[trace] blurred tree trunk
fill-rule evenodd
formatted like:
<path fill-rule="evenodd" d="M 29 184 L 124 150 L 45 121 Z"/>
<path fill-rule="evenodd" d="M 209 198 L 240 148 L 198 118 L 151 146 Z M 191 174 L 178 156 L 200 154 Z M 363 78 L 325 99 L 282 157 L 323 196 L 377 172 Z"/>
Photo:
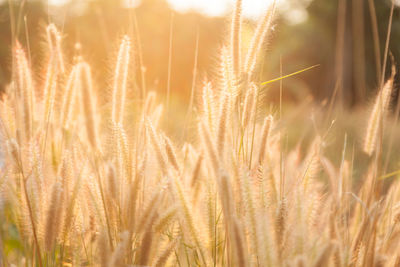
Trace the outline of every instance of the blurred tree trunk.
<path fill-rule="evenodd" d="M 338 0 L 337 23 L 336 41 L 335 62 L 335 86 L 334 97 L 336 97 L 338 101 L 337 102 L 341 105 L 343 105 L 344 98 L 344 94 L 343 90 L 344 86 L 344 54 L 345 43 L 346 23 L 346 0 Z"/>
<path fill-rule="evenodd" d="M 366 94 L 365 55 L 365 44 L 364 21 L 364 0 L 352 0 L 352 19 L 353 41 L 353 73 L 355 93 L 356 98 L 355 104 L 363 104 Z"/>

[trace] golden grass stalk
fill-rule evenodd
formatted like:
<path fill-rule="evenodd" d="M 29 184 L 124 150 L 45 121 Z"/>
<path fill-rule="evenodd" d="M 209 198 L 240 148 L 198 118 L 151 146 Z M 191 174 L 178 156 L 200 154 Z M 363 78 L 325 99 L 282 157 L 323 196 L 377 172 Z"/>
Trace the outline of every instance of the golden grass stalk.
<path fill-rule="evenodd" d="M 65 73 L 65 69 L 63 55 L 61 45 L 61 41 L 62 37 L 56 26 L 53 24 L 49 24 L 46 29 L 47 33 L 47 40 L 49 47 L 50 50 L 52 54 L 51 56 L 57 58 L 58 66 L 59 69 L 61 73 Z"/>
<path fill-rule="evenodd" d="M 100 149 L 99 145 L 97 125 L 98 124 L 97 115 L 98 115 L 96 105 L 96 98 L 93 91 L 93 86 L 92 82 L 91 69 L 89 65 L 85 62 L 81 62 L 78 66 L 79 69 L 78 74 L 82 75 L 78 78 L 81 80 L 82 89 L 81 91 L 82 97 L 82 103 L 81 101 L 82 109 L 85 114 L 85 122 L 87 136 L 88 140 L 91 145 L 93 149 Z"/>
<path fill-rule="evenodd" d="M 65 68 L 64 66 L 63 55 L 61 49 L 61 35 L 54 24 L 50 24 L 47 28 L 47 42 L 49 47 L 50 53 L 49 59 L 47 67 L 46 75 L 44 87 L 44 101 L 45 105 L 44 116 L 43 122 L 46 128 L 53 112 L 53 107 L 55 103 L 56 91 L 59 75 L 60 73 L 64 73 Z"/>
<path fill-rule="evenodd" d="M 235 254 L 237 266 L 238 266 L 242 267 L 247 266 L 247 256 L 245 243 L 245 239 L 241 230 L 242 228 L 239 224 L 238 219 L 234 219 L 232 223 L 233 225 L 233 229 L 232 231 L 234 236 L 233 237 L 233 241 L 232 241 L 235 247 Z"/>
<path fill-rule="evenodd" d="M 260 148 L 258 157 L 258 161 L 257 161 L 259 165 L 263 165 L 262 164 L 264 160 L 265 154 L 267 147 L 268 135 L 269 137 L 271 127 L 273 122 L 273 117 L 270 115 L 264 119 L 264 121 L 262 130 L 262 134 L 260 142 Z"/>
<path fill-rule="evenodd" d="M 272 229 L 273 224 L 269 224 L 271 218 L 264 213 L 264 214 L 259 211 L 257 214 L 256 229 L 257 230 L 256 234 L 256 238 L 255 242 L 257 250 L 256 252 L 257 258 L 257 262 L 262 266 L 273 266 L 277 265 L 276 250 L 278 249 L 274 241 Z"/>
<path fill-rule="evenodd" d="M 147 128 L 149 133 L 150 139 L 154 147 L 156 156 L 162 172 L 165 176 L 168 173 L 167 168 L 167 161 L 161 148 L 159 137 L 158 137 L 152 124 L 148 119 L 147 121 L 148 128 L 147 126 Z"/>
<path fill-rule="evenodd" d="M 19 43 L 20 42 L 16 42 L 15 52 L 14 51 L 17 72 L 16 70 L 17 81 L 16 96 L 21 99 L 21 105 L 16 107 L 18 111 L 20 116 L 19 121 L 25 143 L 29 141 L 32 136 L 33 132 L 33 124 L 36 116 L 34 107 L 36 100 L 34 87 L 28 62 L 24 51 Z"/>
<path fill-rule="evenodd" d="M 212 166 L 215 176 L 217 177 L 219 173 L 219 160 L 218 155 L 212 140 L 211 137 L 209 130 L 204 125 L 204 123 L 200 122 L 198 126 L 199 131 L 204 145 L 204 148 L 207 152 L 211 166 Z"/>
<path fill-rule="evenodd" d="M 220 100 L 222 104 L 226 96 L 230 96 L 232 98 L 237 96 L 238 94 L 238 82 L 234 74 L 231 55 L 228 48 L 226 47 L 222 47 L 221 52 L 221 57 L 220 61 L 221 66 L 220 68 L 221 78 L 220 87 L 221 85 L 220 96 Z"/>
<path fill-rule="evenodd" d="M 245 210 L 246 225 L 247 225 L 250 236 L 252 251 L 252 253 L 257 254 L 260 247 L 258 235 L 258 228 L 257 217 L 256 212 L 257 212 L 255 200 L 253 190 L 255 189 L 252 185 L 252 181 L 251 177 L 247 174 L 243 174 L 241 178 L 242 188 L 243 189 L 242 194 L 243 194 L 242 198 L 244 202 Z"/>
<path fill-rule="evenodd" d="M 107 177 L 108 181 L 108 187 L 107 187 L 109 195 L 114 202 L 118 201 L 119 190 L 118 186 L 117 182 L 118 183 L 115 170 L 113 166 L 114 165 L 109 164 L 108 169 Z"/>
<path fill-rule="evenodd" d="M 58 73 L 57 73 L 55 60 L 51 58 L 48 65 L 46 75 L 45 87 L 44 92 L 44 96 L 45 108 L 43 122 L 45 125 L 51 118 L 52 112 L 55 101 L 55 92 L 57 83 Z"/>
<path fill-rule="evenodd" d="M 144 235 L 141 242 L 141 246 L 137 254 L 138 254 L 138 265 L 142 266 L 146 266 L 149 265 L 150 260 L 150 256 L 153 239 L 153 233 L 149 230 L 147 230 Z"/>
<path fill-rule="evenodd" d="M 277 248 L 280 259 L 282 261 L 282 257 L 284 248 L 284 242 L 287 220 L 287 207 L 286 198 L 283 198 L 280 202 L 278 208 L 275 219 L 275 229 L 276 237 L 278 248 Z"/>
<path fill-rule="evenodd" d="M 125 257 L 127 253 L 128 239 L 128 233 L 126 232 L 124 232 L 120 235 L 122 235 L 121 240 L 113 252 L 109 261 L 109 265 L 110 267 L 114 267 L 123 266 L 125 261 L 124 260 Z"/>
<path fill-rule="evenodd" d="M 233 69 L 236 79 L 238 79 L 240 73 L 241 63 L 240 61 L 241 57 L 240 49 L 241 49 L 240 43 L 241 39 L 241 26 L 242 20 L 241 16 L 242 12 L 242 0 L 237 0 L 236 3 L 233 16 L 232 18 L 231 29 L 231 39 L 230 44 L 232 61 Z"/>
<path fill-rule="evenodd" d="M 184 220 L 182 226 L 189 231 L 190 236 L 192 239 L 196 248 L 199 252 L 202 264 L 209 265 L 209 258 L 206 252 L 205 247 L 199 233 L 199 228 L 200 222 L 195 220 L 193 214 L 193 208 L 191 205 L 179 179 L 175 175 L 171 180 L 171 184 L 176 198 L 180 205 L 180 207 Z"/>
<path fill-rule="evenodd" d="M 381 90 L 376 98 L 372 111 L 369 118 L 368 123 L 366 134 L 363 147 L 364 152 L 368 155 L 371 156 L 374 151 L 375 151 L 377 143 L 380 128 L 382 124 L 382 121 L 388 110 L 392 92 L 393 86 L 393 75 L 385 84 Z"/>
<path fill-rule="evenodd" d="M 146 207 L 143 211 L 141 215 L 141 219 L 137 226 L 136 231 L 136 232 L 140 233 L 144 232 L 149 229 L 148 228 L 150 223 L 152 223 L 153 217 L 156 212 L 157 208 L 157 206 L 159 203 L 161 197 L 159 193 L 154 193 Z"/>
<path fill-rule="evenodd" d="M 81 80 L 77 78 L 81 75 L 78 75 L 78 71 L 82 71 L 81 70 L 78 66 L 79 65 L 74 65 L 68 77 L 64 93 L 64 97 L 61 110 L 61 115 L 60 122 L 63 128 L 69 129 L 69 125 L 72 118 L 72 114 L 75 106 L 76 100 L 76 94 L 77 90 L 81 90 L 81 83 L 80 85 Z"/>
<path fill-rule="evenodd" d="M 122 185 L 125 183 L 131 183 L 133 175 L 132 171 L 131 154 L 129 149 L 129 145 L 126 133 L 121 123 L 113 124 L 113 135 L 115 147 L 114 146 L 116 158 L 117 156 L 118 167 L 120 175 L 123 179 L 120 184 Z"/>
<path fill-rule="evenodd" d="M 217 148 L 219 152 L 219 156 L 221 161 L 223 161 L 223 157 L 224 153 L 226 134 L 228 119 L 228 114 L 229 110 L 230 100 L 229 96 L 225 95 L 223 98 L 223 100 L 220 111 L 219 117 L 219 121 L 217 131 Z"/>
<path fill-rule="evenodd" d="M 128 74 L 130 59 L 130 50 L 131 48 L 130 39 L 128 36 L 124 36 L 121 45 L 120 44 L 117 60 L 114 77 L 114 81 L 112 97 L 112 121 L 115 123 L 122 123 L 124 114 L 126 97 L 126 93 L 128 80 Z"/>
<path fill-rule="evenodd" d="M 175 150 L 170 139 L 166 136 L 164 134 L 165 145 L 166 155 L 167 153 L 168 162 L 173 166 L 175 170 L 179 172 L 180 169 L 179 166 Z"/>
<path fill-rule="evenodd" d="M 244 70 L 247 74 L 250 79 L 254 72 L 259 54 L 268 36 L 271 31 L 272 24 L 274 17 L 276 5 L 276 1 L 274 0 L 270 6 L 268 10 L 265 15 L 258 24 L 255 32 L 251 41 L 249 49 L 246 56 L 244 66 Z"/>
<path fill-rule="evenodd" d="M 22 238 L 26 240 L 31 240 L 33 235 L 33 231 L 32 226 L 30 223 L 30 218 L 28 206 L 26 196 L 20 191 L 24 190 L 22 189 L 23 185 L 21 183 L 18 189 L 17 188 L 18 196 L 17 202 L 18 206 L 18 210 L 16 212 L 16 222 L 18 229 L 19 232 Z"/>
<path fill-rule="evenodd" d="M 317 137 L 312 144 L 309 151 L 308 157 L 305 159 L 304 164 L 304 169 L 302 173 L 303 177 L 302 178 L 305 190 L 307 189 L 310 183 L 310 180 L 316 177 L 318 172 L 320 171 L 320 157 L 322 146 L 322 141 L 320 137 Z"/>
<path fill-rule="evenodd" d="M 165 249 L 158 257 L 155 261 L 154 266 L 158 267 L 162 267 L 167 265 L 166 264 L 169 258 L 174 250 L 176 246 L 176 241 L 171 241 Z"/>
<path fill-rule="evenodd" d="M 107 235 L 106 231 L 101 232 L 101 233 L 97 243 L 98 243 L 98 250 L 99 260 L 100 266 L 104 267 L 108 267 L 109 265 L 110 258 L 109 251 L 110 253 L 109 243 L 107 239 L 108 238 Z"/>
<path fill-rule="evenodd" d="M 243 110 L 241 118 L 242 118 L 241 123 L 243 130 L 244 131 L 249 123 L 250 123 L 251 118 L 253 115 L 253 107 L 257 104 L 255 103 L 256 97 L 257 89 L 255 84 L 252 84 L 250 88 L 246 91 L 246 95 L 245 96 Z"/>
<path fill-rule="evenodd" d="M 207 83 L 203 86 L 202 95 L 202 111 L 204 119 L 204 120 L 206 124 L 212 133 L 214 130 L 214 125 L 215 107 L 216 105 L 214 97 L 215 97 L 213 91 L 211 82 L 205 82 Z"/>
<path fill-rule="evenodd" d="M 313 266 L 316 267 L 320 267 L 329 265 L 329 262 L 333 246 L 332 244 L 328 244 L 321 252 L 319 256 L 317 257 L 316 261 Z"/>
<path fill-rule="evenodd" d="M 190 183 L 192 188 L 194 187 L 198 180 L 201 172 L 202 162 L 203 160 L 203 156 L 201 155 L 199 155 L 194 166 L 195 166 L 193 170 L 191 181 L 191 183 Z"/>
<path fill-rule="evenodd" d="M 158 232 L 163 232 L 169 225 L 169 224 L 174 218 L 177 212 L 177 208 L 174 206 L 172 206 L 172 207 L 168 209 L 158 217 L 156 222 L 154 226 L 155 231 Z"/>
<path fill-rule="evenodd" d="M 127 224 L 128 229 L 135 229 L 135 224 L 137 219 L 136 216 L 137 203 L 139 198 L 139 194 L 141 185 L 145 182 L 143 180 L 144 176 L 144 172 L 146 165 L 146 155 L 145 155 L 136 170 L 135 177 L 134 181 L 131 183 L 129 192 L 128 196 L 127 215 Z"/>
<path fill-rule="evenodd" d="M 202 166 L 203 158 L 202 154 L 200 154 L 197 159 L 193 169 L 192 176 L 190 182 L 191 187 L 193 191 L 193 196 L 192 200 L 194 204 L 196 204 L 198 199 L 200 187 L 199 182 L 199 178 L 200 180 Z"/>
<path fill-rule="evenodd" d="M 218 179 L 219 195 L 220 196 L 225 220 L 230 221 L 232 216 L 236 215 L 235 214 L 235 207 L 234 205 L 235 201 L 233 197 L 233 194 L 230 182 L 230 179 L 225 172 L 221 172 L 221 173 L 217 179 Z"/>
<path fill-rule="evenodd" d="M 227 238 L 233 254 L 236 261 L 234 262 L 240 266 L 246 266 L 246 256 L 243 234 L 239 228 L 238 218 L 237 220 L 234 195 L 230 179 L 225 172 L 221 172 L 218 178 L 219 195 L 221 200 L 222 205 L 222 209 L 224 216 L 224 222 L 225 220 Z"/>
<path fill-rule="evenodd" d="M 61 186 L 58 182 L 53 185 L 48 211 L 47 209 L 45 228 L 45 233 L 44 248 L 47 252 L 51 252 L 53 250 L 60 228 L 59 229 L 60 223 L 60 217 L 62 209 L 61 194 Z"/>
<path fill-rule="evenodd" d="M 32 229 L 34 240 L 36 247 L 37 254 L 39 265 L 41 267 L 42 265 L 41 246 L 40 248 L 38 237 L 37 228 L 30 199 L 29 198 L 27 188 L 26 181 L 24 177 L 21 177 L 22 180 L 23 178 L 22 185 L 23 189 L 24 193 L 23 192 L 26 201 L 27 207 L 29 214 L 29 219 Z"/>

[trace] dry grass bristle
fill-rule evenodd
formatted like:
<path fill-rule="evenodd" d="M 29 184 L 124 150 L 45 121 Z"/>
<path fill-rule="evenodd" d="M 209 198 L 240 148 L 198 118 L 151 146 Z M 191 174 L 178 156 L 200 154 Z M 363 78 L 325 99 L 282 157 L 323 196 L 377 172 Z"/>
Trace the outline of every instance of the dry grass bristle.
<path fill-rule="evenodd" d="M 274 84 L 260 82 L 264 77 L 277 74 L 269 68 L 261 69 L 263 47 L 271 35 L 277 6 L 274 0 L 249 37 L 243 18 L 244 1 L 238 0 L 234 7 L 228 31 L 216 56 L 215 68 L 201 70 L 205 77 L 202 84 L 194 77 L 189 116 L 182 116 L 180 102 L 184 97 L 177 97 L 178 88 L 172 82 L 167 113 L 162 105 L 166 102 L 156 81 L 147 91 L 144 59 L 141 55 L 137 25 L 126 24 L 134 39 L 124 35 L 116 49 L 115 65 L 109 78 L 101 76 L 100 67 L 90 63 L 90 55 L 83 55 L 85 50 L 77 46 L 72 56 L 63 51 L 63 41 L 71 39 L 52 24 L 45 28 L 46 51 L 42 55 L 34 50 L 38 46 L 28 44 L 30 39 L 14 39 L 10 48 L 11 76 L 0 99 L 0 266 L 215 266 L 264 266 L 268 267 L 305 266 L 400 266 L 400 188 L 397 152 L 398 114 L 388 112 L 396 91 L 395 68 L 375 97 L 362 143 L 357 132 L 349 126 L 358 117 L 341 106 L 336 110 L 334 98 L 330 107 L 299 92 L 301 104 L 281 103 L 290 97 L 292 83 L 281 82 L 279 113 L 275 101 Z M 196 49 L 195 77 L 197 71 L 197 56 L 203 56 L 202 35 Z M 136 23 L 136 14 L 129 8 L 127 15 Z M 180 58 L 183 54 L 175 53 L 175 42 L 171 39 L 173 55 Z M 25 15 L 26 1 L 21 1 L 21 15 Z M 134 69 L 136 56 L 141 68 Z M 337 117 L 338 123 L 326 123 Z"/>

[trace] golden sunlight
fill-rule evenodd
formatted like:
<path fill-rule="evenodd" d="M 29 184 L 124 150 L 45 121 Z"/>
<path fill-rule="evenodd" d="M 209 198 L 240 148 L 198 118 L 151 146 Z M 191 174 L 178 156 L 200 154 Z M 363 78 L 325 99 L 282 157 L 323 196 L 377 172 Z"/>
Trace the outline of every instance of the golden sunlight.
<path fill-rule="evenodd" d="M 170 5 L 174 9 L 179 12 L 196 11 L 208 16 L 222 16 L 229 12 L 231 7 L 233 6 L 234 0 L 166 0 Z M 256 18 L 260 17 L 267 8 L 272 2 L 274 0 L 243 0 L 243 16 L 250 18 Z M 124 0 L 124 5 L 127 7 L 138 7 L 143 0 Z M 71 0 L 48 0 L 48 4 L 56 6 L 61 6 L 69 2 Z M 279 4 L 287 2 L 286 0 L 278 0 Z"/>
<path fill-rule="evenodd" d="M 182 267 L 200 266 L 277 267 L 297 266 L 312 267 L 400 267 L 400 63 L 400 0 L 0 0 L 0 267 L 50 266 L 123 267 L 127 266 Z"/>
<path fill-rule="evenodd" d="M 233 0 L 221 0 L 217 1 L 213 0 L 167 0 L 175 10 L 183 12 L 191 10 L 195 10 L 205 14 L 209 16 L 219 16 L 223 15 L 227 12 L 234 2 Z M 243 12 L 244 16 L 249 17 L 258 17 L 263 14 L 268 5 L 272 3 L 272 0 L 243 0 Z"/>

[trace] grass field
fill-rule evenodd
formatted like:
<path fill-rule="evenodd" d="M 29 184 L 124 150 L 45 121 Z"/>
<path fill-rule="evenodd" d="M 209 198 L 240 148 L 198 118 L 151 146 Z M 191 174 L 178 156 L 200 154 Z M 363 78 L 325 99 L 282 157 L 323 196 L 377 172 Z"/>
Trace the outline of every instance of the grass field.
<path fill-rule="evenodd" d="M 106 90 L 96 87 L 95 70 L 88 64 L 78 44 L 72 54 L 63 54 L 61 33 L 53 23 L 46 27 L 46 60 L 43 74 L 33 72 L 26 48 L 15 39 L 12 48 L 12 79 L 0 102 L 0 123 L 2 162 L 0 173 L 0 266 L 322 266 L 400 266 L 400 183 L 396 178 L 399 174 L 398 106 L 391 106 L 396 68 L 391 69 L 392 75 L 384 79 L 369 107 L 350 111 L 337 107 L 334 100 L 319 105 L 305 95 L 304 103 L 288 108 L 283 104 L 272 106 L 267 101 L 268 84 L 262 86 L 258 76 L 262 52 L 269 37 L 276 9 L 273 3 L 259 22 L 248 45 L 241 44 L 241 1 L 237 0 L 225 44 L 220 51 L 210 79 L 204 81 L 201 90 L 192 90 L 190 99 L 181 113 L 174 109 L 169 89 L 165 100 L 139 82 L 133 91 L 132 75 L 133 63 L 139 61 L 139 73 L 144 76 L 131 36 L 121 36 L 112 69 L 110 86 Z"/>

